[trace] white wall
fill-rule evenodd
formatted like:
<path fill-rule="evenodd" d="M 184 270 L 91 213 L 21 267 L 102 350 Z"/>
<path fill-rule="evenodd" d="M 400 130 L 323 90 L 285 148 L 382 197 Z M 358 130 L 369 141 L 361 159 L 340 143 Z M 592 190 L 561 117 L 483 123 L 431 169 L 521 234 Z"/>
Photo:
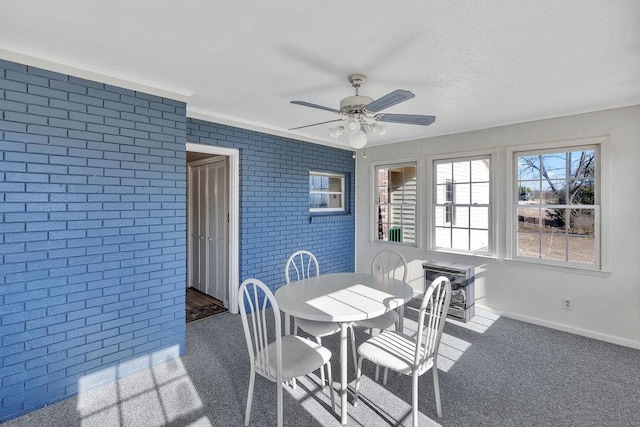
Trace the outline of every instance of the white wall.
<path fill-rule="evenodd" d="M 383 146 L 366 148 L 366 159 L 358 152 L 356 172 L 357 188 L 356 271 L 367 271 L 374 254 L 384 247 L 396 248 L 406 257 L 410 264 L 408 279 L 416 289 L 422 289 L 422 261 L 439 260 L 476 266 L 476 303 L 506 316 L 640 349 L 640 216 L 640 106 L 545 120 Z M 602 206 L 605 272 L 586 272 L 581 270 L 544 266 L 507 259 L 506 215 L 508 190 L 505 181 L 507 175 L 506 148 L 516 146 L 523 148 L 531 144 L 608 136 L 602 155 L 604 182 Z M 494 188 L 493 225 L 496 231 L 496 256 L 487 258 L 428 251 L 426 223 L 427 214 L 426 193 L 432 170 L 426 157 L 446 153 L 463 153 L 493 149 Z M 419 223 L 418 248 L 372 242 L 372 162 L 392 162 L 413 160 L 418 161 Z M 562 298 L 572 298 L 574 310 L 564 310 L 561 305 Z"/>

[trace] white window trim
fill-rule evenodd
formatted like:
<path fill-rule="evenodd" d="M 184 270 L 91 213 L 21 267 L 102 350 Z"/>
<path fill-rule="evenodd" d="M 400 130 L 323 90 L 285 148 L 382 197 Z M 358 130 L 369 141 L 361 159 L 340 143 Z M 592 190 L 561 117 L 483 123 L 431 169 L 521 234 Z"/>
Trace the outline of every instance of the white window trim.
<path fill-rule="evenodd" d="M 448 253 L 482 257 L 485 258 L 496 258 L 496 236 L 497 230 L 496 187 L 495 179 L 496 175 L 496 149 L 484 150 L 433 155 L 427 157 L 427 167 L 431 169 L 430 179 L 426 186 L 427 190 L 426 194 L 427 208 L 427 239 L 428 245 L 427 250 L 439 253 Z M 434 191 L 436 183 L 436 169 L 434 166 L 435 162 L 449 162 L 475 160 L 489 157 L 490 163 L 489 180 L 490 204 L 489 209 L 488 252 L 459 250 L 451 248 L 435 248 L 435 223 L 433 214 L 435 206 L 435 195 Z"/>
<path fill-rule="evenodd" d="M 608 251 L 608 196 L 609 190 L 606 185 L 605 152 L 609 140 L 608 136 L 555 141 L 506 147 L 506 197 L 505 201 L 506 209 L 505 215 L 506 233 L 506 255 L 505 260 L 524 264 L 545 266 L 564 271 L 584 271 L 607 272 L 609 266 Z M 514 186 L 517 181 L 517 172 L 515 166 L 515 157 L 517 153 L 536 151 L 569 150 L 589 146 L 598 146 L 598 154 L 596 176 L 596 183 L 600 209 L 596 211 L 595 255 L 596 259 L 595 266 L 572 262 L 521 257 L 517 256 L 517 233 L 514 226 L 515 216 L 515 195 Z"/>
<path fill-rule="evenodd" d="M 370 242 L 376 244 L 386 244 L 420 248 L 421 246 L 421 228 L 420 213 L 423 206 L 420 195 L 422 194 L 421 189 L 424 171 L 419 158 L 406 158 L 404 159 L 398 159 L 390 161 L 378 161 L 370 163 L 370 184 L 371 192 L 370 215 L 370 228 L 369 226 Z M 376 202 L 377 182 L 376 169 L 381 166 L 397 167 L 412 166 L 416 166 L 416 202 L 415 207 L 416 211 L 415 216 L 415 243 L 393 242 L 378 240 L 376 230 L 377 221 Z"/>
<path fill-rule="evenodd" d="M 334 214 L 339 213 L 347 213 L 346 200 L 346 174 L 337 173 L 333 172 L 326 172 L 314 170 L 310 170 L 309 176 L 324 176 L 336 178 L 340 178 L 341 182 L 341 193 L 336 192 L 324 191 L 318 193 L 331 194 L 341 194 L 341 202 L 342 208 L 309 208 L 309 212 L 313 214 L 332 213 Z M 312 194 L 311 188 L 309 188 L 309 195 Z"/>

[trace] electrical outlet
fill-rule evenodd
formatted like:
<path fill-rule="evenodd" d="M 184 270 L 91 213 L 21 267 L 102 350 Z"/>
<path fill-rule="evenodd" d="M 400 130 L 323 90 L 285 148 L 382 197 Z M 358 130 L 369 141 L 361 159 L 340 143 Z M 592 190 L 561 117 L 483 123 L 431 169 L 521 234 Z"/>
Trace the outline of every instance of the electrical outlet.
<path fill-rule="evenodd" d="M 573 299 L 569 298 L 562 298 L 562 305 L 563 309 L 568 310 L 573 310 Z"/>

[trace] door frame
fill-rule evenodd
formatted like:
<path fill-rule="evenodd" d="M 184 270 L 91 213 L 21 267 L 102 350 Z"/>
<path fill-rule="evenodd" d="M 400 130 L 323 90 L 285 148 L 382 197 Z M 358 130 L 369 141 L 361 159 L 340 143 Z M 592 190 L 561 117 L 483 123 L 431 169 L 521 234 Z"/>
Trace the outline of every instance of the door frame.
<path fill-rule="evenodd" d="M 240 153 L 238 149 L 227 148 L 186 142 L 186 151 L 210 154 L 224 156 L 228 157 L 228 168 L 229 219 L 228 252 L 228 260 L 229 312 L 236 314 L 238 313 L 239 263 L 239 207 L 240 193 L 239 189 L 240 175 L 239 163 Z"/>
<path fill-rule="evenodd" d="M 223 164 L 225 176 L 224 197 L 225 210 L 229 217 L 229 208 L 228 185 L 225 183 L 228 181 L 229 169 L 227 156 L 213 155 L 213 156 L 187 163 L 187 171 L 188 175 L 187 184 L 187 188 L 193 188 L 194 184 L 192 174 L 193 168 L 215 164 Z M 193 248 L 194 239 L 193 235 L 194 209 L 194 200 L 192 191 L 188 191 L 188 211 L 193 212 L 187 219 L 187 243 L 188 247 L 187 254 L 189 255 L 189 248 Z M 206 277 L 204 281 L 205 290 L 198 289 L 224 302 L 227 307 L 230 304 L 228 294 L 228 282 L 222 285 L 227 287 L 225 297 L 220 298 L 218 294 L 214 294 L 209 292 L 210 277 L 211 269 L 209 265 L 210 256 L 207 257 Z M 193 267 L 194 256 L 189 256 L 187 277 L 188 286 L 194 286 Z M 228 258 L 229 242 L 229 219 L 227 216 L 227 222 L 225 234 L 225 263 Z M 209 253 L 209 244 L 210 238 L 205 241 L 205 252 Z M 205 226 L 207 230 L 206 233 L 208 238 L 210 233 L 209 226 L 209 220 Z M 205 194 L 209 194 L 206 189 L 209 185 L 208 181 L 204 183 L 205 189 Z M 228 277 L 228 265 L 225 265 L 225 275 Z M 200 181 L 198 185 L 203 185 Z M 207 205 L 210 200 L 205 202 Z M 199 267 L 201 260 L 198 261 Z M 197 193 L 200 194 L 200 188 Z"/>

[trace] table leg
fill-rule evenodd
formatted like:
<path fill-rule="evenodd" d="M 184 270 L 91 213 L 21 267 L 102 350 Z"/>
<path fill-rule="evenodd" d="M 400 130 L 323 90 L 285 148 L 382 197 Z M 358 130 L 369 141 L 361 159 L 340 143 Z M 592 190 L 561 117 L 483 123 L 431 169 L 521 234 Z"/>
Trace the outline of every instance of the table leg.
<path fill-rule="evenodd" d="M 404 333 L 404 305 L 400 305 L 398 309 L 399 320 L 398 321 L 398 332 L 403 333 Z"/>
<path fill-rule="evenodd" d="M 287 313 L 285 313 L 285 318 L 284 316 L 285 322 L 285 335 L 290 335 L 290 315 Z"/>
<path fill-rule="evenodd" d="M 346 426 L 347 422 L 347 333 L 348 323 L 341 323 L 340 340 L 340 374 L 341 382 L 340 386 L 341 406 L 341 424 Z"/>

